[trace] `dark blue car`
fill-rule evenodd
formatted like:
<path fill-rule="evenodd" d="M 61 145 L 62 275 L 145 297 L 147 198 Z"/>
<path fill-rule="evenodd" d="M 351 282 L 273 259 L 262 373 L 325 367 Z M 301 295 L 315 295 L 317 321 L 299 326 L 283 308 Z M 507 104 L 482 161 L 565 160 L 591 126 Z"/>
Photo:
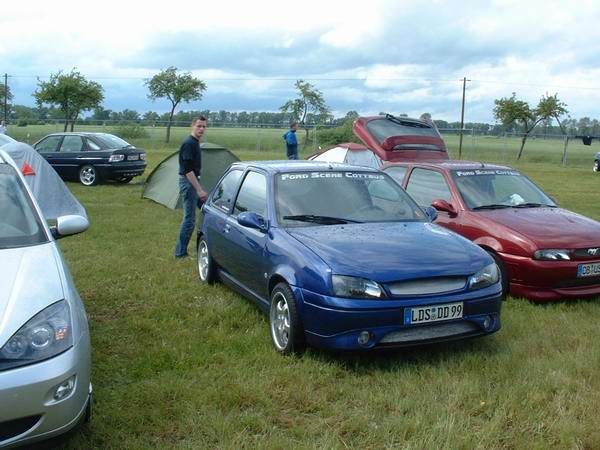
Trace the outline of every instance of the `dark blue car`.
<path fill-rule="evenodd" d="M 497 265 L 487 253 L 461 236 L 431 223 L 436 213 L 431 207 L 425 212 L 387 175 L 376 170 L 347 165 L 300 161 L 236 162 L 224 175 L 203 207 L 203 219 L 198 238 L 198 263 L 200 279 L 209 284 L 219 279 L 253 301 L 268 314 L 273 343 L 279 352 L 286 353 L 302 349 L 305 344 L 331 349 L 355 350 L 409 345 L 465 338 L 493 333 L 500 328 L 501 290 Z"/>

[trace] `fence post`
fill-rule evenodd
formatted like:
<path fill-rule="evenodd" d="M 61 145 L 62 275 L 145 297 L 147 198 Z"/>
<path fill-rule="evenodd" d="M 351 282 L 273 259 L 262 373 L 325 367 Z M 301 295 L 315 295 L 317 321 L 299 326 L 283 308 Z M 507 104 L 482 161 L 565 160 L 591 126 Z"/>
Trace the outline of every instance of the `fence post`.
<path fill-rule="evenodd" d="M 257 128 L 257 137 L 256 150 L 257 152 L 261 151 L 261 140 L 262 136 L 261 129 L 262 127 L 260 126 L 258 127 Z"/>

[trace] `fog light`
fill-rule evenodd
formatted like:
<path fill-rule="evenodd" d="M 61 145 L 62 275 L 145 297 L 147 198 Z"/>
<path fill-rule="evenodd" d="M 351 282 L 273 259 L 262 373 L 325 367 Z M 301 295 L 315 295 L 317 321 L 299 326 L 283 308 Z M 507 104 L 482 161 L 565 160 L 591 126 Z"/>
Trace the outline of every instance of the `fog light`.
<path fill-rule="evenodd" d="M 358 343 L 362 346 L 364 346 L 368 344 L 370 340 L 371 336 L 370 332 L 368 331 L 363 331 L 359 334 L 358 339 Z"/>
<path fill-rule="evenodd" d="M 75 381 L 76 377 L 72 376 L 67 380 L 57 386 L 54 395 L 54 399 L 58 401 L 63 399 L 69 396 L 73 390 L 75 386 Z"/>
<path fill-rule="evenodd" d="M 493 322 L 491 317 L 490 316 L 486 316 L 484 320 L 483 325 L 486 330 L 488 330 L 491 328 L 492 322 Z"/>

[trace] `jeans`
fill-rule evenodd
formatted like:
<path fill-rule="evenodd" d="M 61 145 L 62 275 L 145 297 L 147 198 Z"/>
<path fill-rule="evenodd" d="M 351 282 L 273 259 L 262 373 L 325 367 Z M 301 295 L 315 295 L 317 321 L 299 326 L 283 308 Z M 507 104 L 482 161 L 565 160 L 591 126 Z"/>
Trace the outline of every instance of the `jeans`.
<path fill-rule="evenodd" d="M 183 202 L 183 220 L 181 224 L 175 252 L 175 257 L 183 257 L 188 255 L 188 245 L 196 225 L 196 210 L 198 203 L 198 196 L 196 191 L 189 181 L 183 176 L 179 176 L 179 183 L 180 195 Z"/>
<path fill-rule="evenodd" d="M 297 160 L 298 158 L 298 147 L 296 146 L 287 146 L 286 151 L 286 153 L 288 160 Z"/>

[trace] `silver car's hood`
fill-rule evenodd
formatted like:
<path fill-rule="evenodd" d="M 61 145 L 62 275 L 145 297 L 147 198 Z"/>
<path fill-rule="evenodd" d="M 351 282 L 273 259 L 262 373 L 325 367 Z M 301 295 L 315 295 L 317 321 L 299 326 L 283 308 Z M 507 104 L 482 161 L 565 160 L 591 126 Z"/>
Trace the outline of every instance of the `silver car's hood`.
<path fill-rule="evenodd" d="M 64 298 L 64 293 L 61 281 L 61 272 L 57 264 L 55 242 L 50 242 L 45 244 L 27 247 L 0 250 L 0 346 L 1 348 L 16 331 L 36 314 L 49 305 Z"/>

